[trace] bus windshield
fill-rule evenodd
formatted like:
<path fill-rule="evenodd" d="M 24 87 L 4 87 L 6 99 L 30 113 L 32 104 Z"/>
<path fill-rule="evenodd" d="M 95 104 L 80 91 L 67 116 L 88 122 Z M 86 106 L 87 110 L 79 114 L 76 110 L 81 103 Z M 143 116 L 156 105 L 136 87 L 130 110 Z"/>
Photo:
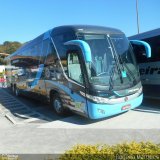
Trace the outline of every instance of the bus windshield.
<path fill-rule="evenodd" d="M 89 79 L 89 82 L 95 85 L 107 86 L 111 89 L 123 89 L 128 88 L 134 85 L 139 82 L 140 79 L 138 70 L 132 48 L 129 42 L 125 36 L 126 35 L 120 34 L 107 35 L 103 34 L 85 34 L 80 36 L 79 37 L 79 38 L 87 42 L 89 45 L 91 49 L 92 58 L 92 62 L 90 62 L 86 63 L 87 70 Z"/>

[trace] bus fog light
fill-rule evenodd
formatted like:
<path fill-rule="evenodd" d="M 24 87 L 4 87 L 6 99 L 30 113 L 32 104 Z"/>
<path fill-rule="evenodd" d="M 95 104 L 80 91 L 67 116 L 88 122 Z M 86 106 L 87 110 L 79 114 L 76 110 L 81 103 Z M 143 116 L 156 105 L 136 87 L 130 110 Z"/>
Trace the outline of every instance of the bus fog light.
<path fill-rule="evenodd" d="M 98 109 L 98 112 L 102 114 L 105 114 L 105 111 L 101 109 Z"/>

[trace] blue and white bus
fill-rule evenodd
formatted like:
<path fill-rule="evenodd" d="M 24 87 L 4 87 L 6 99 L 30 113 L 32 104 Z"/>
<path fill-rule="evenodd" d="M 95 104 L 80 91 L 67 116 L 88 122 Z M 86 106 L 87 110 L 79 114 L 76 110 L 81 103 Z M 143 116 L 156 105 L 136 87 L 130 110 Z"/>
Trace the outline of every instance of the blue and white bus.
<path fill-rule="evenodd" d="M 51 29 L 23 46 L 7 58 L 10 59 L 10 64 L 19 67 L 20 72 L 17 76 L 17 79 L 11 84 L 13 92 L 18 96 L 19 94 L 23 94 L 43 100 L 48 100 L 57 114 L 62 115 L 66 112 L 66 108 L 72 111 L 91 119 L 97 119 L 106 117 L 124 112 L 139 106 L 141 104 L 143 97 L 139 71 L 137 65 L 131 44 L 123 33 L 119 30 L 111 28 L 97 26 L 75 25 L 70 25 L 66 26 L 62 26 Z M 145 43 L 138 41 L 133 41 L 131 42 L 137 45 L 144 45 L 146 49 L 146 56 L 151 55 Z"/>
<path fill-rule="evenodd" d="M 152 55 L 150 58 L 146 58 L 146 57 L 141 50 L 143 50 L 142 47 L 137 47 L 136 45 L 136 51 L 137 49 L 142 52 L 138 52 L 138 54 L 136 54 L 137 61 L 139 65 L 141 77 L 142 85 L 143 85 L 144 95 L 147 98 L 160 99 L 160 28 L 153 30 L 139 34 L 129 37 L 129 39 L 133 39 L 142 40 L 146 42 L 150 45 L 151 49 Z"/>

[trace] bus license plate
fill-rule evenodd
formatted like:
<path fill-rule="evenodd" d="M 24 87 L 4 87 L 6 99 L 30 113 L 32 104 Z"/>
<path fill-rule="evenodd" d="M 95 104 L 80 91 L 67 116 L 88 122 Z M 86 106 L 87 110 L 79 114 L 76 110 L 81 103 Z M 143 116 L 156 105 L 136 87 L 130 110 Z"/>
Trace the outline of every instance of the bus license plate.
<path fill-rule="evenodd" d="M 121 110 L 126 110 L 132 107 L 131 106 L 129 103 L 128 105 L 122 106 Z"/>

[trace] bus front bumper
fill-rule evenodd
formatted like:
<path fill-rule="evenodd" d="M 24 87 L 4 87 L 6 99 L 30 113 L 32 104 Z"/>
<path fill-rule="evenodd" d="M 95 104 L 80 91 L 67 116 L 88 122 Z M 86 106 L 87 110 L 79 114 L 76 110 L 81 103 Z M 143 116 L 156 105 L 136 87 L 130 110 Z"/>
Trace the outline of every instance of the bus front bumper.
<path fill-rule="evenodd" d="M 97 104 L 92 102 L 88 100 L 87 99 L 88 110 L 88 114 L 90 119 L 98 119 L 107 117 L 122 113 L 135 108 L 139 106 L 142 102 L 143 98 L 143 94 L 140 95 L 136 98 L 123 103 L 111 104 Z"/>

